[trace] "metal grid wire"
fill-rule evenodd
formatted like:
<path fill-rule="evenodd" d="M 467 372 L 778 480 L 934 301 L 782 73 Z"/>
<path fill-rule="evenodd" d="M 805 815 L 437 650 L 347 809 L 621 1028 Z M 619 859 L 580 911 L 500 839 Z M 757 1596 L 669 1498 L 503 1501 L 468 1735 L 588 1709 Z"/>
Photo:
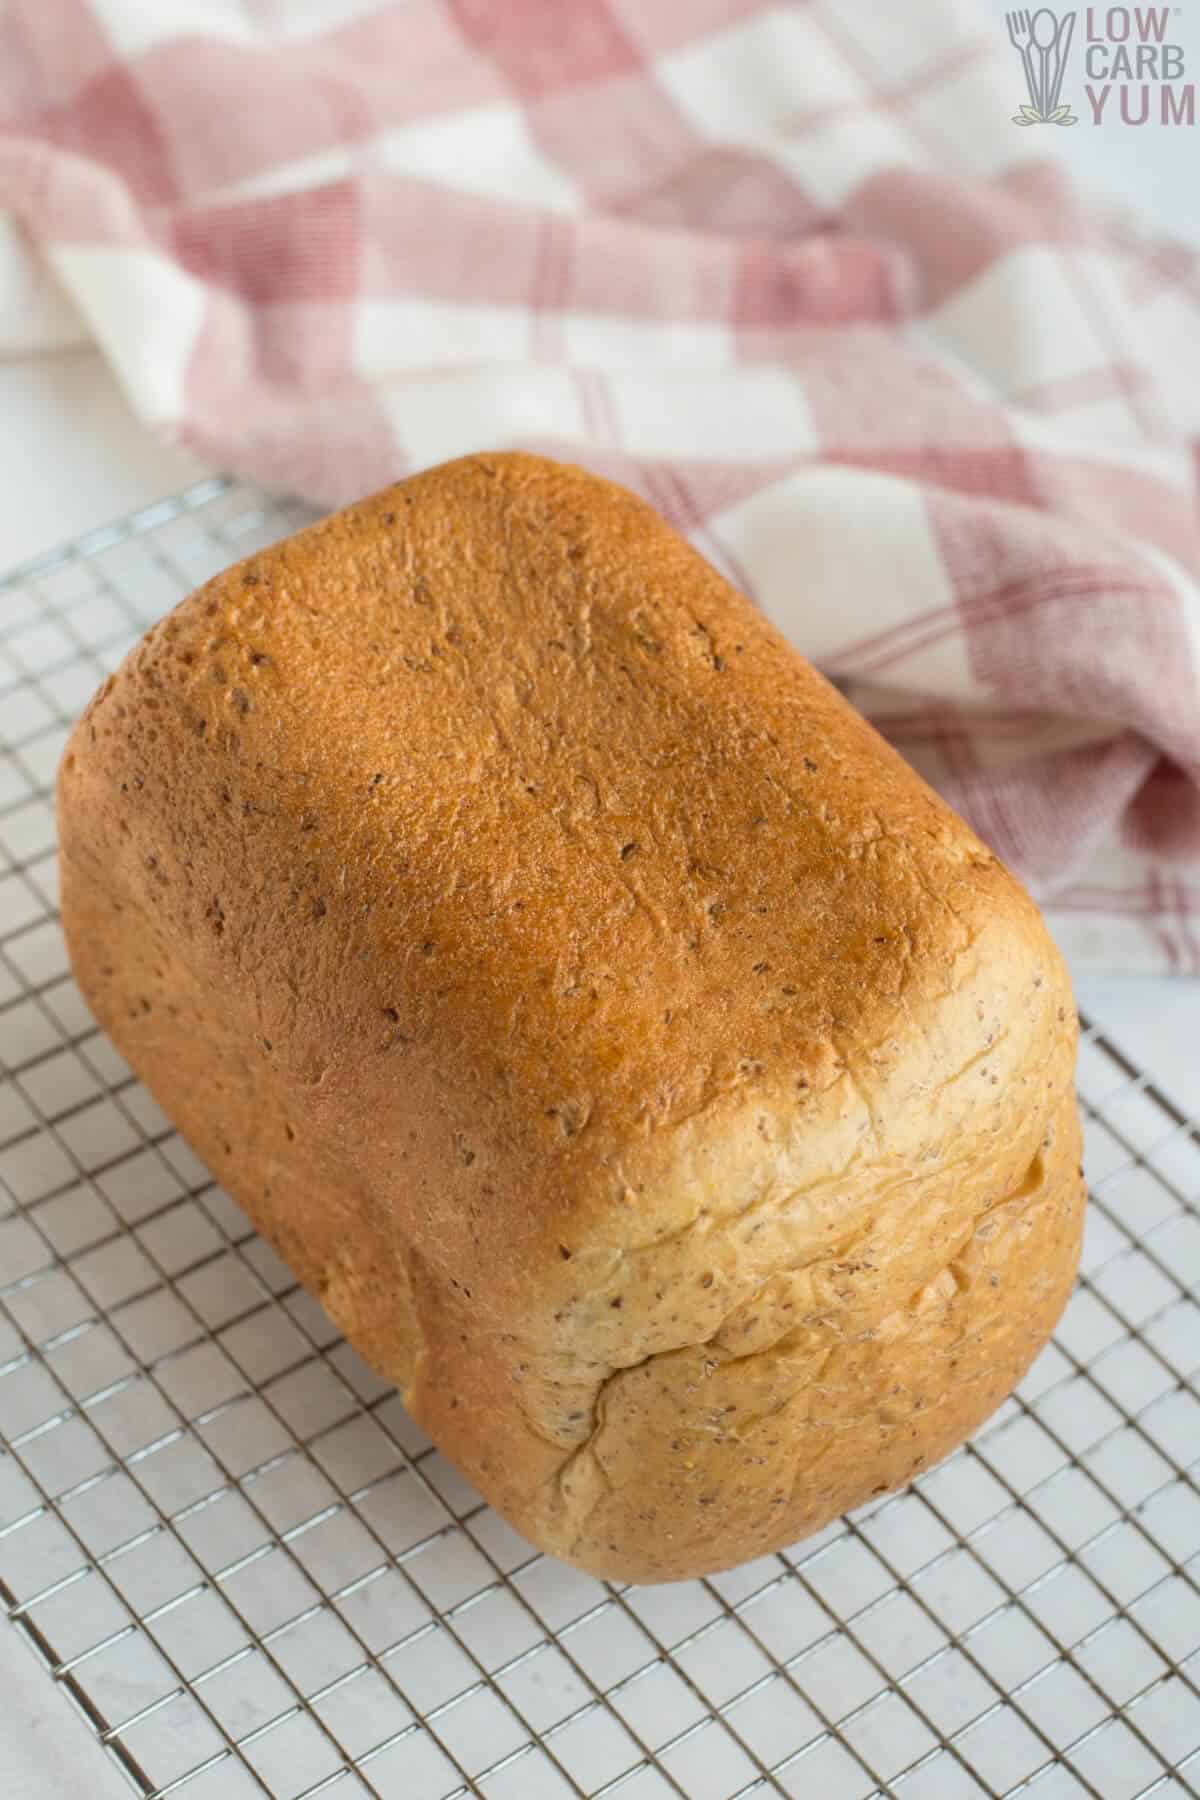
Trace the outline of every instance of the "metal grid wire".
<path fill-rule="evenodd" d="M 1040 1797 L 1200 1794 L 1200 1132 L 1094 1027 L 1086 1032 L 1080 1068 L 1092 1202 L 1080 1285 L 1055 1339 L 1018 1392 L 969 1446 L 903 1493 L 872 1504 L 796 1548 L 707 1580 L 650 1589 L 600 1583 L 536 1554 L 491 1512 L 351 1351 L 191 1153 L 91 1021 L 70 978 L 56 916 L 52 780 L 69 721 L 147 623 L 213 570 L 301 523 L 301 511 L 215 480 L 19 572 L 0 592 L 0 1053 L 9 1075 L 0 1088 L 0 1600 L 62 1694 L 72 1700 L 137 1794 L 227 1800 L 246 1794 L 393 1798 L 683 1795 L 693 1800 L 771 1793 L 839 1800 L 896 1792 L 911 1800 L 1034 1792 Z"/>

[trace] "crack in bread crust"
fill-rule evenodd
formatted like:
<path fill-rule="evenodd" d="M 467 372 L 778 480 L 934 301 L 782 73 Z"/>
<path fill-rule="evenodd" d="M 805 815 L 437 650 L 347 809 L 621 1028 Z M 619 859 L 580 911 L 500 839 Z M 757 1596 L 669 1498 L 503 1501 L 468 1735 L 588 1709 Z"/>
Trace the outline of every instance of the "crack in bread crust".
<path fill-rule="evenodd" d="M 704 1342 L 647 1357 L 629 1369 L 615 1369 L 597 1386 L 587 1439 L 570 1454 L 555 1476 L 550 1507 L 568 1543 L 567 1557 L 602 1575 L 615 1566 L 598 1521 L 605 1510 L 652 1509 L 659 1542 L 644 1560 L 638 1579 L 671 1579 L 697 1552 L 689 1530 L 699 1504 L 735 1508 L 738 1462 L 756 1457 L 770 1429 L 789 1446 L 779 1462 L 785 1496 L 769 1531 L 756 1516 L 738 1550 L 747 1557 L 809 1530 L 887 1486 L 899 1485 L 932 1459 L 929 1450 L 892 1455 L 888 1479 L 863 1484 L 852 1467 L 830 1472 L 843 1443 L 854 1445 L 871 1428 L 901 1448 L 916 1419 L 934 1460 L 997 1405 L 1043 1344 L 1068 1294 L 1074 1265 L 1069 1261 L 1038 1297 L 1034 1318 L 1012 1332 L 1010 1284 L 1024 1276 L 1049 1237 L 1077 1237 L 1083 1196 L 1069 1111 L 1063 1108 L 1015 1189 L 982 1209 L 953 1253 L 894 1310 L 868 1327 L 859 1320 L 804 1320 L 742 1355 L 718 1344 L 729 1321 Z M 674 1425 L 680 1479 L 647 1489 L 644 1460 L 625 1454 L 633 1417 L 650 1430 L 685 1417 L 678 1400 L 685 1386 L 693 1391 L 686 1426 Z M 929 1391 L 886 1394 L 880 1359 L 900 1363 L 906 1354 Z M 731 1370 L 744 1391 L 749 1368 L 765 1402 L 725 1411 Z M 810 1489 L 819 1469 L 827 1472 L 827 1490 L 814 1507 Z M 973 1303 L 979 1283 L 994 1300 L 985 1314 Z M 842 1397 L 837 1405 L 821 1398 L 832 1388 Z M 753 1312 L 758 1295 L 737 1310 Z"/>

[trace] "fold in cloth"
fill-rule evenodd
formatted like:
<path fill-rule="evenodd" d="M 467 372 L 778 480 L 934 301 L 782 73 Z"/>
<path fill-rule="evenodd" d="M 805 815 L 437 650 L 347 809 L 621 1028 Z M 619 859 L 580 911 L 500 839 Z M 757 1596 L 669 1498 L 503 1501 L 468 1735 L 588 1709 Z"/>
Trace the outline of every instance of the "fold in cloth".
<path fill-rule="evenodd" d="M 713 0 L 60 0 L 12 0 L 0 14 L 0 282 L 0 345 L 94 336 L 142 418 L 219 468 L 329 503 L 469 449 L 516 445 L 578 461 L 638 489 L 765 609 L 1033 885 L 1076 968 L 1200 970 L 1200 601 L 1194 448 L 1200 419 L 1200 278 L 1195 257 L 1087 212 L 1046 153 L 1054 127 L 1014 128 L 1022 71 L 1000 29 L 957 0 L 915 0 L 902 8 Z"/>

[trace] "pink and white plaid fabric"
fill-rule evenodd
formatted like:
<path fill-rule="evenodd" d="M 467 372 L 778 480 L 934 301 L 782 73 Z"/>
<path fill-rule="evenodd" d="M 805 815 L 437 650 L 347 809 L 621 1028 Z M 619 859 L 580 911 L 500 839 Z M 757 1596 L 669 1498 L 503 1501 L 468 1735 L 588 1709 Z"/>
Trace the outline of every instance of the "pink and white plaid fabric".
<path fill-rule="evenodd" d="M 214 465 L 331 503 L 470 448 L 520 445 L 582 462 L 639 490 L 745 588 L 1035 887 L 1075 965 L 1200 971 L 1200 558 L 1195 454 L 1200 427 L 1200 277 L 1191 254 L 1142 244 L 1085 211 L 1045 155 L 1047 131 L 1013 129 L 1019 72 L 999 31 L 960 0 L 885 6 L 819 0 L 10 0 L 0 7 L 0 342 L 61 341 L 83 318 L 143 418 Z"/>

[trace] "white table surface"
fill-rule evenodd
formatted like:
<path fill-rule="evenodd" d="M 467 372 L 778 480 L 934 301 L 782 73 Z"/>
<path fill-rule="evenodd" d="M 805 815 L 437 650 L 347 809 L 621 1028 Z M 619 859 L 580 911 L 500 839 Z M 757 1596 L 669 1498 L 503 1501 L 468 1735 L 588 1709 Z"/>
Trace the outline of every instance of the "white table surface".
<path fill-rule="evenodd" d="M 43 550 L 180 489 L 211 472 L 185 452 L 162 446 L 132 417 L 113 378 L 94 350 L 78 348 L 40 356 L 0 357 L 0 574 Z M 14 1631 L 0 1629 L 0 1794 L 11 1800 L 105 1800 L 129 1790 L 67 1701 L 52 1698 L 46 1678 Z M 1097 976 L 1076 976 L 1080 1005 L 1190 1113 L 1200 1109 L 1200 982 Z M 1109 131 L 1081 127 L 1058 146 L 1081 178 L 1140 205 L 1147 225 L 1197 240 L 1194 207 L 1195 148 L 1183 133 L 1138 132 L 1118 127 Z M 1200 57 L 1200 20 L 1195 51 Z"/>

